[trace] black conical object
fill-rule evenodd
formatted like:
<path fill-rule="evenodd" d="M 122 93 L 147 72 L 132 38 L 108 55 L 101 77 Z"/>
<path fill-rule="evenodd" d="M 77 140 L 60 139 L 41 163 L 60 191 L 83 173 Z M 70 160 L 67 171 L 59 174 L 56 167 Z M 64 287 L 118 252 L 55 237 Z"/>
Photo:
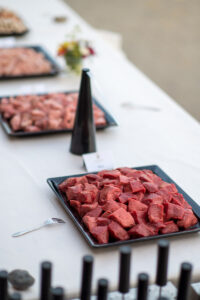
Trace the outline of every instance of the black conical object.
<path fill-rule="evenodd" d="M 81 155 L 87 153 L 96 152 L 95 128 L 94 122 L 93 111 L 93 105 L 91 91 L 90 82 L 89 69 L 82 69 L 82 75 L 78 101 L 75 120 L 72 136 L 70 148 L 70 152 L 77 155 Z"/>
<path fill-rule="evenodd" d="M 160 240 L 158 243 L 158 251 L 157 264 L 156 283 L 158 286 L 162 287 L 166 285 L 167 283 L 167 277 L 168 265 L 169 247 L 169 242 L 166 240 Z"/>
<path fill-rule="evenodd" d="M 92 279 L 93 267 L 93 257 L 89 255 L 87 255 L 83 257 L 82 274 L 81 287 L 80 296 L 80 300 L 90 300 L 91 292 Z"/>
<path fill-rule="evenodd" d="M 51 295 L 52 295 L 51 299 L 54 300 L 64 300 L 64 289 L 61 287 L 55 287 L 57 288 L 52 288 L 51 291 Z"/>

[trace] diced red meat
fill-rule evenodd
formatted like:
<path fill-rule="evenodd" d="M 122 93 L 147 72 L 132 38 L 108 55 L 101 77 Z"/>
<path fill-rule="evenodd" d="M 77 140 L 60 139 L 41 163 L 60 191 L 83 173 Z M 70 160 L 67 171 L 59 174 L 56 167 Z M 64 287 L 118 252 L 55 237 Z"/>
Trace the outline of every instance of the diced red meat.
<path fill-rule="evenodd" d="M 89 182 L 88 181 L 86 177 L 87 176 L 79 176 L 81 177 L 76 177 L 76 182 L 81 184 L 85 184 Z"/>
<path fill-rule="evenodd" d="M 143 211 L 133 211 L 132 216 L 133 216 L 136 223 L 136 224 L 140 224 L 142 223 L 147 224 L 147 212 Z"/>
<path fill-rule="evenodd" d="M 169 221 L 164 223 L 165 227 L 161 229 L 161 233 L 164 234 L 171 233 L 179 231 L 179 230 L 178 226 L 173 222 L 175 221 Z"/>
<path fill-rule="evenodd" d="M 128 202 L 128 210 L 131 214 L 135 211 L 146 211 L 148 210 L 148 206 L 144 204 L 143 203 L 136 200 L 130 199 Z"/>
<path fill-rule="evenodd" d="M 124 185 L 124 191 L 126 192 L 130 192 L 134 193 L 141 192 L 145 193 L 145 188 L 141 182 L 136 180 L 130 180 L 130 182 L 128 184 Z"/>
<path fill-rule="evenodd" d="M 79 214 L 80 214 L 80 210 L 81 206 L 80 202 L 76 200 L 70 200 L 70 204 L 78 213 Z"/>
<path fill-rule="evenodd" d="M 111 213 L 107 211 L 108 212 L 104 212 L 101 216 L 101 217 L 108 218 L 109 217 Z"/>
<path fill-rule="evenodd" d="M 119 209 L 120 207 L 118 202 L 117 204 L 117 202 L 113 200 L 108 200 L 110 201 L 107 201 L 105 205 L 102 206 L 102 209 L 107 212 L 111 213 Z"/>
<path fill-rule="evenodd" d="M 166 190 L 159 190 L 156 194 L 160 196 L 161 196 L 162 200 L 166 202 L 170 202 L 172 198 L 172 194 L 167 192 Z"/>
<path fill-rule="evenodd" d="M 150 222 L 154 223 L 163 222 L 164 210 L 164 209 L 163 205 L 157 204 L 150 204 L 149 206 L 148 213 L 148 217 Z"/>
<path fill-rule="evenodd" d="M 118 198 L 119 202 L 124 204 L 128 202 L 128 200 L 133 198 L 133 194 L 129 192 L 130 193 L 122 193 Z"/>
<path fill-rule="evenodd" d="M 83 185 L 81 184 L 76 184 L 78 185 L 68 187 L 66 193 L 68 200 L 77 200 L 79 196 L 83 189 Z"/>
<path fill-rule="evenodd" d="M 111 214 L 110 213 L 109 218 L 119 223 L 122 227 L 127 228 L 128 228 L 134 225 L 135 223 L 135 222 L 131 214 L 122 208 L 119 208 L 119 209 L 115 211 Z"/>
<path fill-rule="evenodd" d="M 74 186 L 76 184 L 76 180 L 73 176 L 73 178 L 69 178 L 64 181 L 60 184 L 59 183 L 59 187 L 60 191 L 65 192 L 66 192 L 67 188 L 71 186 Z"/>
<path fill-rule="evenodd" d="M 139 224 L 138 224 L 132 227 L 128 232 L 130 236 L 134 238 L 145 237 L 155 235 L 154 230 L 145 224 L 143 223 Z"/>
<path fill-rule="evenodd" d="M 79 196 L 79 200 L 83 203 L 91 203 L 97 200 L 98 192 L 99 194 L 97 187 L 95 185 L 86 183 L 84 185 L 84 190 L 80 192 Z"/>
<path fill-rule="evenodd" d="M 92 228 L 91 233 L 95 238 L 98 242 L 99 244 L 103 244 L 108 243 L 109 237 L 108 226 L 97 226 Z"/>
<path fill-rule="evenodd" d="M 100 226 L 105 226 L 110 224 L 111 222 L 111 220 L 107 218 L 102 217 L 98 217 L 97 220 L 97 225 Z"/>
<path fill-rule="evenodd" d="M 83 216 L 90 211 L 95 209 L 96 208 L 98 204 L 97 202 L 93 202 L 92 204 L 85 204 L 81 205 L 80 210 L 80 215 Z"/>
<path fill-rule="evenodd" d="M 108 187 L 104 187 L 100 192 L 99 204 L 102 205 L 106 203 L 107 201 L 112 200 L 116 200 L 119 196 L 121 194 L 121 190 L 117 187 L 109 186 Z"/>
<path fill-rule="evenodd" d="M 86 177 L 88 181 L 88 183 L 93 183 L 95 181 L 100 181 L 101 177 L 96 174 L 90 174 L 86 175 Z"/>
<path fill-rule="evenodd" d="M 173 184 L 168 183 L 163 181 L 160 185 L 160 189 L 163 190 L 164 190 L 170 193 L 177 193 L 178 192 L 175 185 Z"/>
<path fill-rule="evenodd" d="M 181 220 L 183 217 L 185 209 L 181 207 L 181 206 L 173 204 L 174 203 L 166 203 L 165 205 L 166 219 L 168 220 L 173 219 L 177 219 Z"/>
<path fill-rule="evenodd" d="M 143 184 L 146 189 L 149 193 L 154 193 L 158 191 L 158 187 L 155 183 L 151 182 L 144 182 Z"/>
<path fill-rule="evenodd" d="M 177 194 L 173 194 L 172 197 L 172 198 L 171 202 L 182 207 L 186 209 L 192 209 L 192 208 L 184 198 L 182 194 L 178 193 Z"/>
<path fill-rule="evenodd" d="M 195 225 L 198 221 L 198 220 L 195 216 L 193 212 L 189 209 L 187 209 L 187 211 L 186 209 L 183 217 L 181 221 L 180 219 L 177 223 L 177 225 L 181 228 L 187 229 L 188 228 Z"/>
<path fill-rule="evenodd" d="M 94 209 L 90 210 L 87 214 L 87 216 L 95 217 L 99 217 L 101 215 L 103 210 L 102 209 L 100 206 L 98 206 Z"/>
<path fill-rule="evenodd" d="M 96 218 L 94 217 L 92 217 L 85 215 L 82 220 L 83 220 L 83 222 L 86 226 L 91 233 L 91 231 L 92 229 L 97 226 Z"/>
<path fill-rule="evenodd" d="M 156 193 L 149 193 L 151 194 L 147 194 L 143 197 L 142 202 L 146 204 L 147 205 L 152 204 L 150 203 L 157 204 L 162 204 L 163 202 L 163 200 L 161 196 Z"/>
<path fill-rule="evenodd" d="M 114 239 L 119 240 L 127 240 L 129 239 L 129 235 L 127 231 L 120 225 L 116 222 L 112 221 L 108 226 L 108 231 L 109 229 L 110 234 Z"/>
<path fill-rule="evenodd" d="M 122 175 L 121 176 L 120 174 L 119 179 L 120 184 L 125 185 L 123 184 L 128 184 L 130 180 L 130 178 L 126 176 Z"/>
<path fill-rule="evenodd" d="M 116 170 L 113 170 L 109 171 L 105 170 L 100 172 L 99 171 L 98 175 L 104 178 L 114 179 L 118 179 L 121 174 L 120 171 Z"/>
<path fill-rule="evenodd" d="M 119 207 L 121 207 L 127 211 L 127 205 L 122 203 L 119 203 Z"/>

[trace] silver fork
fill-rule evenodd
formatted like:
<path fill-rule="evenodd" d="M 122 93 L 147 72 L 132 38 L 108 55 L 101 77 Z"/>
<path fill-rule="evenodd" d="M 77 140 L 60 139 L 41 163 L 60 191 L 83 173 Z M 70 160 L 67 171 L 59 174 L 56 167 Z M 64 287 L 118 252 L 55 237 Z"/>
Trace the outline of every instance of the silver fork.
<path fill-rule="evenodd" d="M 48 219 L 41 224 L 38 225 L 31 228 L 27 230 L 20 231 L 13 234 L 12 233 L 12 237 L 17 237 L 25 234 L 39 229 L 43 227 L 48 225 L 61 223 L 65 223 L 65 221 L 61 219 L 57 218 L 50 218 Z"/>

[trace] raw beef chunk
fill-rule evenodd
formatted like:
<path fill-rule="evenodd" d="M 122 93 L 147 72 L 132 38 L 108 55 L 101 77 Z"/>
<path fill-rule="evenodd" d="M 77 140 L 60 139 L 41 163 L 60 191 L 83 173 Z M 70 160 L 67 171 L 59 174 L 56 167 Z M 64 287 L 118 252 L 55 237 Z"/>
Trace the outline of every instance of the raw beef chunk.
<path fill-rule="evenodd" d="M 159 222 L 163 222 L 163 220 L 164 210 L 163 205 L 157 204 L 150 204 L 148 211 L 148 217 L 150 221 L 150 222 L 155 223 Z"/>
<path fill-rule="evenodd" d="M 121 226 L 117 223 L 113 221 L 108 225 L 108 227 L 109 231 L 112 237 L 116 239 L 117 240 L 125 240 L 129 239 L 129 235 L 127 231 Z"/>
<path fill-rule="evenodd" d="M 91 229 L 91 233 L 95 238 L 98 242 L 100 244 L 108 243 L 109 238 L 108 227 L 109 226 L 96 226 Z"/>
<path fill-rule="evenodd" d="M 123 209 L 124 208 L 119 208 L 119 209 L 115 211 L 111 214 L 110 213 L 109 218 L 119 223 L 122 227 L 127 228 L 128 228 L 134 225 L 135 223 L 134 219 L 133 218 L 130 213 Z"/>

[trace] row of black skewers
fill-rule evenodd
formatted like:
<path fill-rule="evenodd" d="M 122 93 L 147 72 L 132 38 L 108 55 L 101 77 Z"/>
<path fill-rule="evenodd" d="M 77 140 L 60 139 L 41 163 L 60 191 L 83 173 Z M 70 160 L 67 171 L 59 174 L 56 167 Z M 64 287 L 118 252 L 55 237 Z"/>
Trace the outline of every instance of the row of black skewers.
<path fill-rule="evenodd" d="M 69 299 L 66 295 L 65 290 L 61 287 L 52 288 L 51 280 L 52 274 L 52 263 L 46 261 L 41 264 L 40 291 L 39 300 L 60 300 Z M 166 240 L 160 240 L 158 243 L 157 267 L 155 284 L 157 285 L 159 291 L 155 299 L 164 300 L 171 299 L 162 296 L 162 289 L 167 283 L 168 260 L 169 252 L 169 242 Z M 118 291 L 122 299 L 125 299 L 125 295 L 129 295 L 130 283 L 131 259 L 131 254 L 132 248 L 129 246 L 124 246 L 120 248 L 119 274 Z M 89 255 L 83 256 L 82 267 L 82 274 L 80 290 L 80 300 L 91 300 L 91 293 L 93 269 L 93 257 Z M 185 262 L 181 264 L 180 274 L 178 282 L 178 290 L 176 298 L 178 300 L 189 300 L 189 293 L 192 269 L 192 264 Z M 17 292 L 9 295 L 8 290 L 8 273 L 4 269 L 0 273 L 0 300 L 21 300 L 21 294 Z M 133 299 L 142 300 L 148 300 L 149 275 L 146 273 L 141 273 L 138 275 L 137 296 Z M 98 280 L 96 295 L 96 300 L 107 300 L 109 297 L 109 282 L 105 277 Z"/>

